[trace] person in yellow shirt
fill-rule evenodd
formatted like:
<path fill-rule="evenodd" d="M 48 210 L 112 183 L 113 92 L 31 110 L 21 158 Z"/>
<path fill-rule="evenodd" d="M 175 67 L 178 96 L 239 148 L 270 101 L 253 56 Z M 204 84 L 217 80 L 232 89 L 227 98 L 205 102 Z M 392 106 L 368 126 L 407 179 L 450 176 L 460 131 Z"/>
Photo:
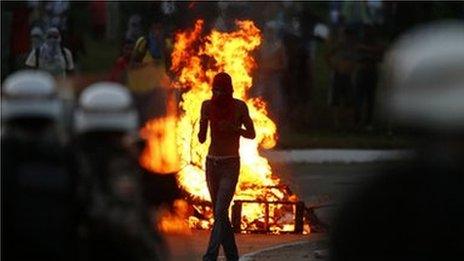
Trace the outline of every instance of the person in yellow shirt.
<path fill-rule="evenodd" d="M 147 120 L 164 115 L 166 111 L 167 91 L 169 84 L 169 78 L 167 74 L 169 54 L 168 50 L 169 45 L 169 41 L 164 35 L 162 24 L 156 21 L 151 24 L 148 34 L 139 38 L 136 42 L 132 54 L 128 74 L 128 86 L 134 96 L 135 104 L 139 112 L 140 124 L 143 125 Z"/>

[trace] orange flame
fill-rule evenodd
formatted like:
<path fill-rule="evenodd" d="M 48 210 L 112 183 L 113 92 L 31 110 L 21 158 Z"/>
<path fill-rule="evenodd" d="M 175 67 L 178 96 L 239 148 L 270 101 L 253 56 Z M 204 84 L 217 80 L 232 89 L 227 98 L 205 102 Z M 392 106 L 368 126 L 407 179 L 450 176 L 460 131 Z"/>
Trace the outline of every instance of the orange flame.
<path fill-rule="evenodd" d="M 209 144 L 209 140 L 204 144 L 199 144 L 197 137 L 201 103 L 211 97 L 211 83 L 213 78 L 218 72 L 225 71 L 231 75 L 234 88 L 234 97 L 247 101 L 251 116 L 255 124 L 257 136 L 254 140 L 241 139 L 240 150 L 242 168 L 239 183 L 239 190 L 235 198 L 248 199 L 255 199 L 259 192 L 254 189 L 250 190 L 246 188 L 245 184 L 252 184 L 256 186 L 271 186 L 279 184 L 279 180 L 271 176 L 271 169 L 266 159 L 259 156 L 258 147 L 261 144 L 267 148 L 275 146 L 275 138 L 276 126 L 267 116 L 263 100 L 255 99 L 248 99 L 247 92 L 252 85 L 251 71 L 257 66 L 251 54 L 261 43 L 261 37 L 259 29 L 250 21 L 236 21 L 237 31 L 227 33 L 214 30 L 205 37 L 201 37 L 203 21 L 198 20 L 193 31 L 182 32 L 176 35 L 174 50 L 172 54 L 172 70 L 177 73 L 178 77 L 174 83 L 174 87 L 186 87 L 190 90 L 182 95 L 181 107 L 184 112 L 178 123 L 178 145 L 180 150 L 181 164 L 185 166 L 178 175 L 181 186 L 195 197 L 204 200 L 210 200 L 204 177 L 204 164 Z"/>
<path fill-rule="evenodd" d="M 172 96 L 168 95 L 167 115 L 165 117 L 153 119 L 147 122 L 140 132 L 141 139 L 142 138 L 148 142 L 142 153 L 140 159 L 140 164 L 145 168 L 160 174 L 164 174 L 173 173 L 179 170 L 180 165 L 176 143 L 176 139 L 177 139 L 175 131 L 177 125 L 176 106 Z"/>
<path fill-rule="evenodd" d="M 173 210 L 164 209 L 158 210 L 158 216 L 157 220 L 156 225 L 159 231 L 166 233 L 173 234 L 191 234 L 191 229 L 190 231 L 189 224 L 185 221 L 188 217 L 188 203 L 183 200 L 176 200 L 173 204 Z"/>
<path fill-rule="evenodd" d="M 200 144 L 197 138 L 201 105 L 204 100 L 211 98 L 211 81 L 217 73 L 224 71 L 231 75 L 234 89 L 234 97 L 243 100 L 247 103 L 251 117 L 255 125 L 256 136 L 254 140 L 240 138 L 241 171 L 234 199 L 245 200 L 278 201 L 298 201 L 297 197 L 281 187 L 279 179 L 274 175 L 266 158 L 260 156 L 258 147 L 269 149 L 276 145 L 276 125 L 267 115 L 266 102 L 260 98 L 248 98 L 248 92 L 253 85 L 252 72 L 257 66 L 252 54 L 260 46 L 262 38 L 260 30 L 250 21 L 236 21 L 236 30 L 232 32 L 220 32 L 213 29 L 207 36 L 203 31 L 204 21 L 198 20 L 192 30 L 187 30 L 176 34 L 173 51 L 171 55 L 171 70 L 176 77 L 171 86 L 183 92 L 179 106 L 182 112 L 178 117 L 174 112 L 175 108 L 168 109 L 168 114 L 165 118 L 150 120 L 141 131 L 142 136 L 148 139 L 148 145 L 140 160 L 143 166 L 159 173 L 178 171 L 177 175 L 178 183 L 189 194 L 192 201 L 211 201 L 205 179 L 205 161 L 210 141 L 209 136 L 205 144 Z M 271 232 L 290 231 L 294 229 L 294 225 L 287 213 L 293 211 L 282 205 L 270 205 L 266 214 L 262 204 L 243 204 L 242 210 L 241 228 L 260 227 L 265 221 L 265 215 L 276 221 L 280 221 L 280 225 L 267 226 Z M 193 209 L 204 217 L 192 216 L 188 218 L 189 227 L 204 228 L 211 228 L 213 221 L 212 207 L 193 204 Z M 170 231 L 179 224 L 179 215 L 171 214 L 162 214 L 157 226 L 163 231 Z"/>
<path fill-rule="evenodd" d="M 267 116 L 266 102 L 259 98 L 248 98 L 248 92 L 254 83 L 250 73 L 257 67 L 252 54 L 259 46 L 262 38 L 260 30 L 256 27 L 252 21 L 236 21 L 237 30 L 232 32 L 221 32 L 214 30 L 202 38 L 203 21 L 198 19 L 193 30 L 177 33 L 175 41 L 171 69 L 178 77 L 172 85 L 177 88 L 184 88 L 188 90 L 182 96 L 181 108 L 183 112 L 178 122 L 177 135 L 182 168 L 178 175 L 179 184 L 195 199 L 202 200 L 210 200 L 205 180 L 204 165 L 210 140 L 201 145 L 197 139 L 201 103 L 211 97 L 211 83 L 213 78 L 218 72 L 225 71 L 231 75 L 234 88 L 234 97 L 245 101 L 249 107 L 250 115 L 254 122 L 257 136 L 254 140 L 240 139 L 241 171 L 237 190 L 234 199 L 253 200 L 257 199 L 270 201 L 289 200 L 289 195 L 277 187 L 281 181 L 273 175 L 267 160 L 259 155 L 258 147 L 269 149 L 276 145 L 276 124 Z M 245 223 L 264 218 L 263 208 L 255 204 L 250 204 L 242 207 L 242 215 Z M 211 225 L 212 219 L 207 220 L 209 224 L 205 224 L 205 220 L 201 221 L 194 217 L 190 217 L 191 226 L 202 227 L 207 227 Z M 288 230 L 292 228 L 283 225 L 279 230 Z"/>

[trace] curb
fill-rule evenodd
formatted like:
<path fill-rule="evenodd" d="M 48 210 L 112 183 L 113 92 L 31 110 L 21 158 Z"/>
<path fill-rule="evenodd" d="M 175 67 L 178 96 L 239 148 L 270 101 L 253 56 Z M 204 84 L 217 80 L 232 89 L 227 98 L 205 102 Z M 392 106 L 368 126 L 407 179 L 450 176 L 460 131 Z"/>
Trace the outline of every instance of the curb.
<path fill-rule="evenodd" d="M 310 244 L 310 241 L 306 240 L 304 241 L 299 241 L 290 243 L 282 244 L 274 246 L 267 248 L 262 249 L 254 252 L 249 253 L 244 255 L 239 258 L 239 261 L 251 261 L 255 260 L 255 257 L 263 253 L 280 249 L 294 246 L 298 246 L 306 244 Z"/>
<path fill-rule="evenodd" d="M 369 150 L 347 149 L 308 149 L 306 150 L 276 150 L 262 151 L 261 155 L 267 158 L 269 161 L 279 163 L 360 163 L 386 161 L 410 159 L 414 156 L 414 152 L 411 150 Z"/>

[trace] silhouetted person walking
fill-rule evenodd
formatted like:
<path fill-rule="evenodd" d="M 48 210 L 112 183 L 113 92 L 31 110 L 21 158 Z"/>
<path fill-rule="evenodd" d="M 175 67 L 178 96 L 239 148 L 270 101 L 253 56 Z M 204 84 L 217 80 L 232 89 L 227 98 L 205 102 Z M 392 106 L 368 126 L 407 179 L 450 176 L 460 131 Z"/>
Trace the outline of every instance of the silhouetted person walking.
<path fill-rule="evenodd" d="M 211 137 L 211 142 L 206 163 L 206 179 L 208 188 L 210 192 L 214 213 L 214 223 L 210 238 L 209 246 L 202 260 L 216 260 L 218 255 L 220 245 L 222 244 L 227 260 L 238 260 L 238 252 L 231 224 L 228 215 L 228 209 L 234 194 L 240 170 L 239 143 L 240 136 L 251 139 L 255 138 L 255 132 L 252 120 L 249 115 L 247 106 L 243 101 L 232 98 L 233 91 L 232 80 L 228 74 L 223 72 L 216 75 L 213 81 L 213 96 L 211 100 L 207 100 L 203 102 L 201 110 L 200 129 L 198 136 L 200 142 L 205 143 L 208 125 L 210 123 Z M 246 129 L 241 129 L 243 124 Z"/>

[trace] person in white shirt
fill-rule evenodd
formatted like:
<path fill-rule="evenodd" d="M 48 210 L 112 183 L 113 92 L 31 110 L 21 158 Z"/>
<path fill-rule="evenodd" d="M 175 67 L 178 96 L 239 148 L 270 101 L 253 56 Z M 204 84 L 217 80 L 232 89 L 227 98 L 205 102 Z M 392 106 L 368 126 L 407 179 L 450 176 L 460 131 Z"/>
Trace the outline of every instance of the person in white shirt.
<path fill-rule="evenodd" d="M 48 72 L 57 77 L 66 77 L 67 74 L 74 70 L 74 64 L 72 55 L 70 50 L 66 48 L 61 45 L 61 37 L 60 33 L 58 29 L 53 27 L 46 30 L 45 40 L 43 44 L 39 47 L 32 50 L 29 55 L 25 63 L 29 67 L 35 69 L 43 70 Z"/>
<path fill-rule="evenodd" d="M 65 122 L 64 123 L 68 131 L 71 127 L 72 120 L 72 111 L 74 99 L 74 90 L 72 86 L 72 82 L 68 77 L 70 73 L 74 71 L 74 63 L 72 54 L 70 50 L 62 46 L 61 42 L 62 40 L 60 32 L 56 27 L 51 27 L 46 31 L 44 43 L 39 47 L 32 50 L 29 55 L 25 63 L 28 68 L 44 71 L 50 73 L 57 80 L 57 84 L 59 87 L 58 94 L 63 101 L 64 105 Z"/>

